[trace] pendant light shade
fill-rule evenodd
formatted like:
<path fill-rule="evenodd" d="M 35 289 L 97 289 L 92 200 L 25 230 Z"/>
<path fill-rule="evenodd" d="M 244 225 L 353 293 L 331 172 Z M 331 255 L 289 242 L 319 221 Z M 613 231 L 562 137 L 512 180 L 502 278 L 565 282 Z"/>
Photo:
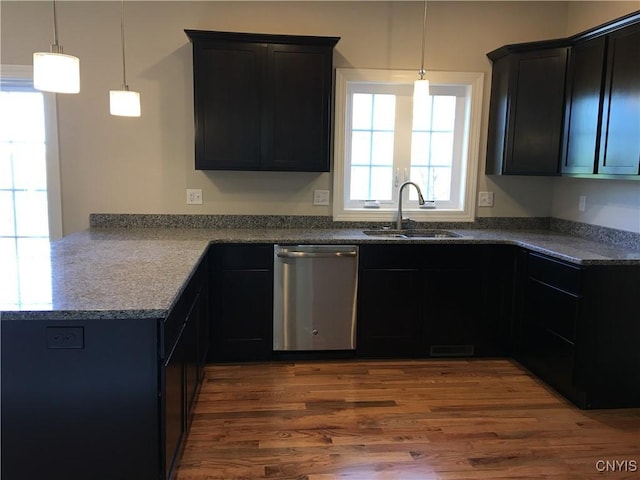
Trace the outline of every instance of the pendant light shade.
<path fill-rule="evenodd" d="M 139 92 L 130 91 L 126 81 L 125 45 L 124 26 L 124 0 L 121 0 L 121 31 L 122 53 L 122 59 L 123 81 L 120 90 L 110 90 L 110 111 L 111 115 L 120 116 L 137 117 L 141 116 L 140 96 Z"/>
<path fill-rule="evenodd" d="M 33 55 L 33 78 L 34 88 L 39 90 L 60 93 L 78 93 L 80 89 L 79 59 L 75 56 L 64 54 L 62 46 L 58 44 L 57 23 L 56 7 L 55 0 L 53 0 L 53 12 L 54 42 L 51 46 L 51 52 L 35 52 Z"/>
<path fill-rule="evenodd" d="M 414 128 L 425 125 L 425 119 L 427 119 L 429 115 L 429 81 L 425 79 L 419 79 L 414 82 L 413 101 L 413 122 Z"/>
<path fill-rule="evenodd" d="M 425 0 L 424 3 L 423 22 L 422 35 L 422 48 L 421 67 L 419 71 L 419 79 L 414 82 L 413 105 L 413 111 L 414 125 L 417 125 L 417 120 L 427 118 L 428 111 L 429 81 L 424 78 L 426 73 L 424 66 L 425 49 L 426 29 L 427 7 L 427 1 Z"/>
<path fill-rule="evenodd" d="M 122 116 L 137 117 L 141 116 L 140 97 L 139 92 L 126 90 L 123 85 L 123 90 L 110 90 L 110 111 L 111 115 Z"/>

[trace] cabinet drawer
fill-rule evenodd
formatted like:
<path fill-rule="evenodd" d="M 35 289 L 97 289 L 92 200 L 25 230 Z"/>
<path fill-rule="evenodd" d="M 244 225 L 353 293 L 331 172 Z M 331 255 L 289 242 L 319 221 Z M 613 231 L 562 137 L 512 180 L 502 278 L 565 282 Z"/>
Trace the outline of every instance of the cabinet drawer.
<path fill-rule="evenodd" d="M 248 244 L 246 245 L 226 245 L 214 246 L 216 260 L 216 264 L 223 269 L 261 269 L 272 270 L 273 266 L 273 245 L 269 244 L 258 244 L 254 245 Z"/>
<path fill-rule="evenodd" d="M 535 254 L 528 254 L 528 276 L 532 278 L 565 291 L 573 293 L 580 293 L 580 281 L 581 269 L 578 267 L 571 266 L 546 257 Z"/>

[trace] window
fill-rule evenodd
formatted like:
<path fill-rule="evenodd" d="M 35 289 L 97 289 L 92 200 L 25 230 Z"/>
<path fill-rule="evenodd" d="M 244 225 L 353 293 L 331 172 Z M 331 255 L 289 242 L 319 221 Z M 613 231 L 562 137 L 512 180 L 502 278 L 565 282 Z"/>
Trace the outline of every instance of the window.
<path fill-rule="evenodd" d="M 404 189 L 403 208 L 411 212 L 411 218 L 421 221 L 470 221 L 474 218 L 483 73 L 430 72 L 431 87 L 424 115 L 414 115 L 412 99 L 415 72 L 378 70 L 338 69 L 336 91 L 336 129 L 334 175 L 334 220 L 393 220 L 398 202 L 398 188 L 402 182 L 409 180 L 419 185 L 426 200 L 432 200 L 420 208 L 415 188 Z"/>
<path fill-rule="evenodd" d="M 1 277 L 7 281 L 0 283 L 0 305 L 7 307 L 17 306 L 37 309 L 51 304 L 51 275 L 42 275 L 35 278 L 27 273 L 36 266 L 40 271 L 49 264 L 49 239 L 61 237 L 61 229 L 58 164 L 57 157 L 57 133 L 55 127 L 55 100 L 52 94 L 46 94 L 33 89 L 30 68 L 2 66 L 0 81 L 0 262 L 8 274 Z M 29 281 L 29 288 L 22 288 L 25 281 Z"/>

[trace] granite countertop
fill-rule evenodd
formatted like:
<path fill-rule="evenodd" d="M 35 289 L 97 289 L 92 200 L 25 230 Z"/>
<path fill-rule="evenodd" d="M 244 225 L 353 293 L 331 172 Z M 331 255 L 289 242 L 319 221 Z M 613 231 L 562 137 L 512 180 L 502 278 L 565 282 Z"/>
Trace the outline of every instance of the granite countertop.
<path fill-rule="evenodd" d="M 455 238 L 421 239 L 384 238 L 367 236 L 361 230 L 345 229 L 275 229 L 93 228 L 52 242 L 44 241 L 34 243 L 29 249 L 4 247 L 0 254 L 4 267 L 0 274 L 0 320 L 21 319 L 46 319 L 57 320 L 115 318 L 165 318 L 210 243 L 272 243 L 363 244 L 372 243 L 395 244 L 403 243 L 420 244 L 444 243 L 483 244 L 508 244 L 520 246 L 578 265 L 640 265 L 640 251 L 632 250 L 547 231 L 497 230 L 452 230 L 464 236 Z"/>

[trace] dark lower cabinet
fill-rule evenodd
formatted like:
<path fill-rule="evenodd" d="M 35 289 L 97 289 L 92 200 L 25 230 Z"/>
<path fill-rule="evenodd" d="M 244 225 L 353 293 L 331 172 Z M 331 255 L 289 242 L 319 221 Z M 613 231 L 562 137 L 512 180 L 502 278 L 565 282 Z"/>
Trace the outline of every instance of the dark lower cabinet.
<path fill-rule="evenodd" d="M 190 426 L 197 394 L 202 380 L 204 363 L 208 354 L 209 342 L 209 257 L 205 256 L 199 265 L 164 323 L 164 332 L 178 332 L 174 337 L 164 336 L 165 343 L 164 362 L 160 370 L 161 386 L 160 390 L 161 448 L 164 452 L 164 469 L 162 478 L 171 479 L 181 453 L 184 440 Z M 173 325 L 179 325 L 177 330 Z"/>
<path fill-rule="evenodd" d="M 204 258 L 166 318 L 109 318 L 77 319 L 17 320 L 4 319 L 0 322 L 1 354 L 1 417 L 0 475 L 3 479 L 20 480 L 46 479 L 57 480 L 106 480 L 121 479 L 154 480 L 171 478 L 188 426 L 201 377 L 202 364 L 208 345 L 208 337 L 201 338 L 208 322 L 207 283 L 207 260 Z"/>
<path fill-rule="evenodd" d="M 420 309 L 421 277 L 418 269 L 391 269 L 361 268 L 359 279 L 358 331 L 357 344 L 358 354 L 362 356 L 405 357 L 416 357 L 420 351 L 422 326 L 420 319 Z"/>
<path fill-rule="evenodd" d="M 515 312 L 516 337 L 515 358 L 545 382 L 581 408 L 598 408 L 636 406 L 640 404 L 640 375 L 637 367 L 640 363 L 640 350 L 636 347 L 640 339 L 640 328 L 637 321 L 636 299 L 640 291 L 640 271 L 637 267 L 609 265 L 576 266 L 532 252 L 522 251 L 519 255 L 520 286 L 519 305 Z"/>
<path fill-rule="evenodd" d="M 392 357 L 453 357 L 496 354 L 505 350 L 500 344 L 509 337 L 505 334 L 508 309 L 489 309 L 489 303 L 494 297 L 492 292 L 499 291 L 500 287 L 489 288 L 487 283 L 493 279 L 488 273 L 492 247 L 477 245 L 442 245 L 361 245 L 360 250 L 360 269 L 358 303 L 358 355 Z M 505 263 L 496 261 L 495 270 L 504 268 Z M 492 325 L 496 329 L 488 330 Z"/>
<path fill-rule="evenodd" d="M 212 347 L 209 357 L 210 361 L 252 361 L 271 359 L 273 331 L 273 244 L 215 245 L 211 246 L 213 263 L 212 284 L 212 320 L 211 331 Z"/>
<path fill-rule="evenodd" d="M 163 471 L 159 449 L 160 427 L 158 421 L 158 355 L 157 338 L 159 318 L 70 320 L 1 320 L 1 430 L 2 434 L 0 475 L 2 479 L 21 480 L 45 479 L 56 480 L 111 480 L 117 478 L 157 480 Z"/>

